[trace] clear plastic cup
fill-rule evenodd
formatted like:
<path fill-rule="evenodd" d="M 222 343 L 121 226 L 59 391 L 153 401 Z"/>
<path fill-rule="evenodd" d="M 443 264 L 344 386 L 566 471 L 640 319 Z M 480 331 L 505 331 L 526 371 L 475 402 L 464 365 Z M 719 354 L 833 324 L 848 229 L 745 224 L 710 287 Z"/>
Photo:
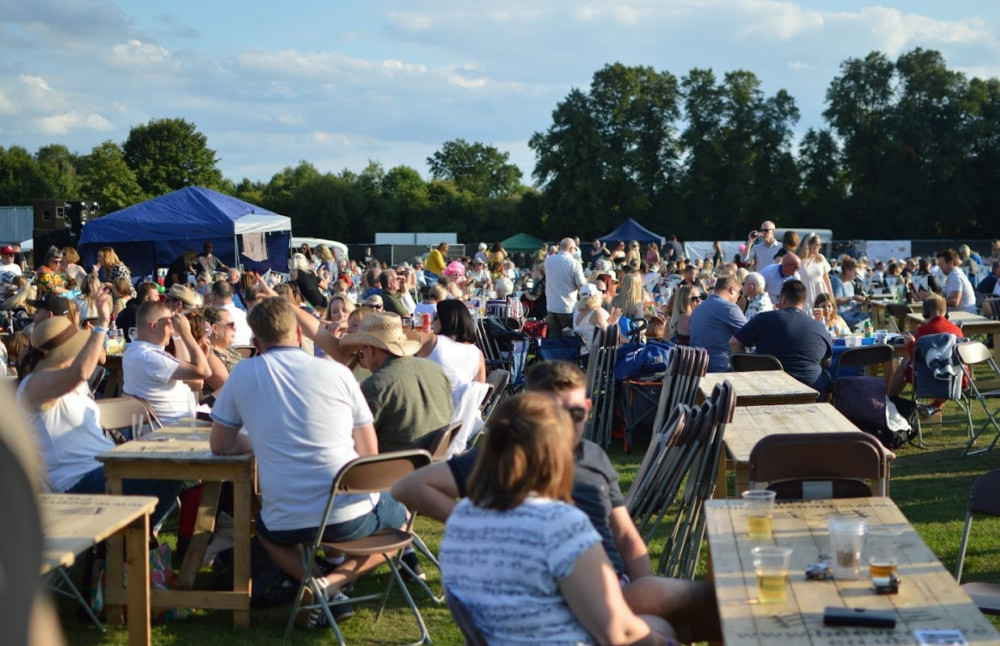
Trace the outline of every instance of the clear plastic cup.
<path fill-rule="evenodd" d="M 772 525 L 773 509 L 776 493 L 768 490 L 750 490 L 742 493 L 749 538 L 766 540 L 772 537 Z"/>
<path fill-rule="evenodd" d="M 867 535 L 866 544 L 867 559 L 869 566 L 869 573 L 872 578 L 897 576 L 899 540 L 903 530 L 889 527 L 877 527 L 870 530 Z"/>
<path fill-rule="evenodd" d="M 751 550 L 757 585 L 758 599 L 759 603 L 785 603 L 787 599 L 787 594 L 790 558 L 793 551 L 790 547 L 766 546 L 758 546 Z"/>
<path fill-rule="evenodd" d="M 828 527 L 833 561 L 833 574 L 836 579 L 856 579 L 860 577 L 862 562 L 862 554 L 866 535 L 867 523 L 864 518 L 851 516 L 836 516 L 829 519 Z"/>

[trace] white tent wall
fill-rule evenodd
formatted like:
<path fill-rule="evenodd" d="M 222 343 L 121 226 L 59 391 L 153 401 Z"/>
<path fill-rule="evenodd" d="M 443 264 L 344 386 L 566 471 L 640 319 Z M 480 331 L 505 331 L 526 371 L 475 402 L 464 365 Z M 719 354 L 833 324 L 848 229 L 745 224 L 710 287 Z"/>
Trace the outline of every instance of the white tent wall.
<path fill-rule="evenodd" d="M 684 243 L 684 253 L 686 258 L 693 259 L 711 259 L 716 251 L 713 249 L 714 241 L 692 241 Z M 740 253 L 740 246 L 746 243 L 743 241 L 719 241 L 723 251 L 723 256 L 724 262 L 728 262 L 732 261 L 735 255 Z"/>

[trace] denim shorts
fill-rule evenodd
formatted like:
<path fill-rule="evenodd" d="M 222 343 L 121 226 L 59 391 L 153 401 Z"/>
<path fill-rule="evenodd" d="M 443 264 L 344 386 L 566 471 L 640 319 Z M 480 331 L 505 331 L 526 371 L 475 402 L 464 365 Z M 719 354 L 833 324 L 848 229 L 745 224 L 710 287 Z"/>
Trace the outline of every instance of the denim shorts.
<path fill-rule="evenodd" d="M 348 521 L 327 525 L 323 535 L 323 542 L 336 542 L 356 540 L 376 533 L 385 529 L 397 529 L 402 527 L 408 518 L 406 508 L 387 493 L 382 493 L 372 512 Z M 270 530 L 266 527 L 260 514 L 258 514 L 256 525 L 257 534 L 268 542 L 279 545 L 291 545 L 313 541 L 317 533 L 318 527 L 289 530 Z"/>

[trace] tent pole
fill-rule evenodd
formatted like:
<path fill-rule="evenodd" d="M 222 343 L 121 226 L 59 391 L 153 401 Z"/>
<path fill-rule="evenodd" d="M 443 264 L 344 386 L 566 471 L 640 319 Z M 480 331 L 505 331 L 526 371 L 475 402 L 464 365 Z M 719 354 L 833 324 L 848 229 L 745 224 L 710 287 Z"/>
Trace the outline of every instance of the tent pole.
<path fill-rule="evenodd" d="M 236 268 L 243 272 L 239 265 L 239 259 L 240 255 L 239 250 L 238 234 L 234 233 L 234 260 L 231 266 Z"/>

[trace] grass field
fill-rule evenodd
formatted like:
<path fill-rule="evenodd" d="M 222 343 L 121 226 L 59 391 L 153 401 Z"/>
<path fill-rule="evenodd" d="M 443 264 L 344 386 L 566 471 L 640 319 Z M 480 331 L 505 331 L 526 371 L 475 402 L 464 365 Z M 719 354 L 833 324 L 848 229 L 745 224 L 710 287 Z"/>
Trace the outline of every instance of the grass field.
<path fill-rule="evenodd" d="M 954 570 L 968 494 L 976 477 L 1000 465 L 1000 450 L 972 457 L 961 457 L 966 437 L 964 414 L 955 403 L 949 403 L 941 430 L 925 425 L 926 450 L 910 446 L 900 449 L 892 466 L 891 496 L 947 569 Z M 283 638 L 289 607 L 252 612 L 250 631 L 232 629 L 230 613 L 197 611 L 188 619 L 153 626 L 153 643 L 159 645 L 211 644 L 221 646 L 266 646 L 274 644 L 335 644 L 336 640 L 329 629 L 308 631 L 296 628 L 288 641 Z M 417 636 L 415 623 L 398 592 L 393 592 L 386 612 L 376 624 L 373 606 L 358 606 L 354 617 L 341 626 L 348 644 L 404 644 Z M 966 559 L 964 579 L 1000 582 L 1000 521 L 985 519 L 976 521 Z M 127 644 L 127 636 L 122 626 L 110 626 L 104 636 L 90 625 L 78 622 L 72 604 L 60 601 L 62 623 L 69 644 L 104 645 Z M 461 637 L 445 608 L 436 606 L 414 586 L 413 592 L 435 644 L 447 645 L 463 643 Z M 616 446 L 608 451 L 621 475 L 623 490 L 631 483 L 645 446 L 640 439 L 632 454 L 626 455 Z M 442 527 L 434 521 L 418 517 L 417 531 L 433 550 L 439 545 Z M 358 591 L 382 589 L 388 575 L 381 573 L 358 585 Z M 439 573 L 428 564 L 425 568 L 432 589 L 440 589 Z M 659 558 L 658 546 L 654 543 L 650 548 L 654 557 Z M 984 418 L 981 409 L 974 418 L 978 426 Z M 699 568 L 699 576 L 705 576 L 703 561 Z"/>

